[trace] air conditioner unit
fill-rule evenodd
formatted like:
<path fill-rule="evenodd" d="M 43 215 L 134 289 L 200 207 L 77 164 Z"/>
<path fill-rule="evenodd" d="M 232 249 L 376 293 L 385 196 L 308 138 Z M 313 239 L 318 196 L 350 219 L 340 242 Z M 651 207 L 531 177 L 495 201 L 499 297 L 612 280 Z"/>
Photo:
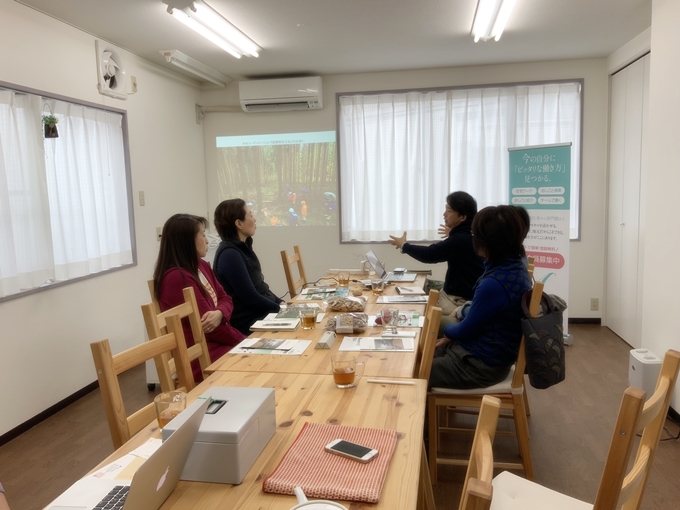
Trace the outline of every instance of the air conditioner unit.
<path fill-rule="evenodd" d="M 245 112 L 267 112 L 323 109 L 323 103 L 322 82 L 321 77 L 301 77 L 282 79 L 245 81 L 239 82 L 239 91 L 241 107 Z"/>

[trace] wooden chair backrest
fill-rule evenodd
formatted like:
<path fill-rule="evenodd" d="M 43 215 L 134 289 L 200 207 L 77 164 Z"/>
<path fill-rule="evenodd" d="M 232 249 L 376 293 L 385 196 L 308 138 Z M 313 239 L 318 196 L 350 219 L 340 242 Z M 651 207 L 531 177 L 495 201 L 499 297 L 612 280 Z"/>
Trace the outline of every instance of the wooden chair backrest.
<path fill-rule="evenodd" d="M 115 449 L 119 448 L 133 436 L 156 418 L 154 404 L 151 403 L 129 416 L 126 413 L 118 379 L 118 375 L 164 353 L 170 353 L 175 360 L 180 384 L 190 390 L 194 388 L 194 383 L 187 354 L 180 318 L 176 315 L 166 318 L 169 333 L 112 356 L 108 339 L 90 344 L 105 410 L 113 443 Z"/>
<path fill-rule="evenodd" d="M 414 369 L 414 378 L 428 380 L 431 372 L 434 354 L 442 313 L 441 308 L 434 306 L 429 309 L 426 318 L 427 325 L 422 328 L 419 344 L 419 348 L 416 357 L 416 363 Z"/>
<path fill-rule="evenodd" d="M 466 474 L 459 506 L 459 510 L 488 510 L 491 504 L 493 491 L 492 487 L 493 467 L 494 467 L 492 446 L 497 426 L 501 403 L 500 399 L 484 394 L 482 401 L 472 446 L 471 455 Z"/>
<path fill-rule="evenodd" d="M 434 289 L 430 289 L 424 313 L 424 318 L 422 331 L 425 331 L 428 327 L 429 320 L 428 317 L 428 311 L 434 306 L 438 303 L 439 291 Z M 418 359 L 420 358 L 422 353 L 420 348 L 423 344 L 419 341 L 419 349 L 416 355 Z"/>
<path fill-rule="evenodd" d="M 162 312 L 157 313 L 154 303 L 142 305 L 142 312 L 149 339 L 154 339 L 167 332 L 166 327 L 167 318 L 176 314 L 180 319 L 188 318 L 195 344 L 187 349 L 189 361 L 198 360 L 203 372 L 211 363 L 207 342 L 201 322 L 200 315 L 193 288 L 188 287 L 183 289 L 184 303 Z M 163 391 L 171 391 L 173 384 L 173 376 L 177 372 L 174 360 L 168 356 L 160 356 L 155 361 L 160 383 Z"/>
<path fill-rule="evenodd" d="M 646 484 L 663 428 L 670 403 L 670 399 L 677 380 L 680 367 L 680 352 L 670 349 L 665 355 L 654 394 L 645 402 L 645 392 L 637 388 L 630 387 L 624 393 L 605 466 L 593 510 L 639 510 Z M 636 434 L 642 430 L 642 435 L 632 468 L 626 473 Z"/>
<path fill-rule="evenodd" d="M 295 244 L 294 249 L 294 255 L 288 256 L 286 251 L 282 249 L 281 253 L 282 261 L 289 291 L 291 298 L 295 297 L 299 292 L 307 283 L 307 278 L 299 246 Z M 297 270 L 299 277 L 297 280 L 294 278 L 292 268 L 294 264 L 297 265 Z"/>
<path fill-rule="evenodd" d="M 439 294 L 440 294 L 438 290 L 434 289 L 430 289 L 428 296 L 428 298 L 425 309 L 425 314 L 428 314 L 427 313 L 432 306 L 436 306 L 438 302 Z"/>
<path fill-rule="evenodd" d="M 160 306 L 156 298 L 155 293 L 155 289 L 154 280 L 152 279 L 147 281 L 148 286 L 150 294 L 152 304 L 156 313 L 160 315 L 161 311 Z"/>

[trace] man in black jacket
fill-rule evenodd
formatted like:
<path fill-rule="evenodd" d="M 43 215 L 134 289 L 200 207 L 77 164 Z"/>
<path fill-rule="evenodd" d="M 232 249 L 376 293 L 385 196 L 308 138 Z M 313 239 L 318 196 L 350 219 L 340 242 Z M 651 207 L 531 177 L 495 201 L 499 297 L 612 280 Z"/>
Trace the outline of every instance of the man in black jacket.
<path fill-rule="evenodd" d="M 444 240 L 427 246 L 417 245 L 406 242 L 406 232 L 400 237 L 390 236 L 389 242 L 402 252 L 423 263 L 434 263 L 447 262 L 448 266 L 444 282 L 427 279 L 425 290 L 434 289 L 440 290 L 438 306 L 442 308 L 442 317 L 450 315 L 464 302 L 472 299 L 474 285 L 483 272 L 483 259 L 476 254 L 472 243 L 471 225 L 478 208 L 475 199 L 466 192 L 457 191 L 447 195 L 444 216 L 443 231 L 448 233 Z"/>

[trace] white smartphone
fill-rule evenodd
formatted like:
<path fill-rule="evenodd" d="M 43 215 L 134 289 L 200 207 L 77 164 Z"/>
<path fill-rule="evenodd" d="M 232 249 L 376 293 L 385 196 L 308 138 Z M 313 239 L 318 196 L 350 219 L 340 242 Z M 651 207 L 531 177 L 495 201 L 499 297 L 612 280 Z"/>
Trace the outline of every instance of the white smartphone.
<path fill-rule="evenodd" d="M 393 272 L 396 273 L 402 273 L 406 272 L 406 268 L 402 267 L 396 267 L 398 268 L 394 268 Z"/>
<path fill-rule="evenodd" d="M 366 463 L 370 461 L 378 455 L 378 451 L 374 449 L 341 439 L 335 439 L 325 446 L 326 451 L 354 460 L 364 463 Z"/>

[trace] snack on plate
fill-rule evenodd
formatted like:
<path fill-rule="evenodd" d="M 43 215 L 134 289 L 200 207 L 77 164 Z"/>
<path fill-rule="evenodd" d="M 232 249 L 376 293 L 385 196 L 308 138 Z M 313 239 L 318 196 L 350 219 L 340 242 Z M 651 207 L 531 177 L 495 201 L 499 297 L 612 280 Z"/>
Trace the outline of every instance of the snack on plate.
<path fill-rule="evenodd" d="M 329 310 L 343 312 L 361 312 L 364 310 L 366 302 L 366 298 L 362 297 L 334 296 L 325 300 Z"/>
<path fill-rule="evenodd" d="M 368 316 L 364 313 L 346 313 L 328 318 L 324 327 L 324 329 L 329 331 L 344 330 L 349 334 L 349 328 L 351 328 L 353 333 L 363 332 L 368 326 Z"/>

